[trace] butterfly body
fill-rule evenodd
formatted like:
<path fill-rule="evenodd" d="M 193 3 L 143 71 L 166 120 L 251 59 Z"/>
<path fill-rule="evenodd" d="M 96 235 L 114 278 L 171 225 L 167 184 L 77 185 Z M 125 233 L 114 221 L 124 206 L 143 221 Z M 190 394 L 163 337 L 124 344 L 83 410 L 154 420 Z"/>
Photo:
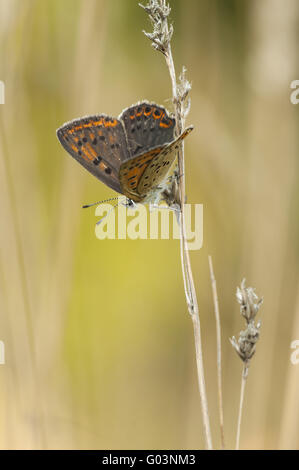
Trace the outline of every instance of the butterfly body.
<path fill-rule="evenodd" d="M 163 107 L 144 101 L 128 108 L 122 112 L 118 119 L 107 116 L 103 114 L 78 119 L 68 122 L 57 130 L 58 139 L 71 156 L 91 173 L 111 188 L 136 202 L 144 203 L 157 201 L 167 186 L 168 176 L 173 169 L 180 143 L 191 131 L 193 127 L 189 127 L 179 136 L 175 139 L 175 120 Z"/>

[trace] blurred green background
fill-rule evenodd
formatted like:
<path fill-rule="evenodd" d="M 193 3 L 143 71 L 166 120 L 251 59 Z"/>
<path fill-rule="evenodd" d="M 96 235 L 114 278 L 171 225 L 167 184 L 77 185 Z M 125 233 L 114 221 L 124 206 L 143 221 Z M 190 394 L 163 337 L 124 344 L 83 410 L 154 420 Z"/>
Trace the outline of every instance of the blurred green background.
<path fill-rule="evenodd" d="M 100 241 L 94 236 L 95 209 L 81 211 L 81 205 L 115 195 L 64 152 L 54 133 L 61 124 L 76 117 L 103 112 L 117 117 L 124 107 L 146 98 L 171 108 L 171 85 L 163 57 L 153 50 L 141 30 L 151 31 L 146 15 L 134 0 L 0 0 L 0 79 L 5 82 L 6 104 L 0 106 L 0 215 L 0 340 L 5 342 L 6 364 L 0 366 L 0 447 L 6 449 L 25 448 L 196 449 L 204 446 L 194 350 L 192 325 L 185 304 L 178 241 Z M 299 366 L 290 364 L 291 341 L 299 339 L 298 160 L 298 107 L 290 103 L 290 82 L 298 78 L 298 33 L 299 3 L 295 0 L 171 0 L 174 29 L 172 48 L 178 73 L 184 64 L 192 84 L 192 108 L 187 122 L 196 128 L 186 142 L 186 178 L 188 202 L 204 204 L 204 248 L 191 254 L 201 316 L 206 380 L 214 445 L 220 447 L 217 399 L 215 324 L 207 255 L 212 254 L 217 282 L 222 325 L 225 435 L 227 447 L 234 447 L 242 366 L 228 339 L 243 327 L 234 292 L 244 276 L 263 298 L 261 340 L 251 366 L 246 390 L 241 438 L 241 448 L 299 448 Z"/>

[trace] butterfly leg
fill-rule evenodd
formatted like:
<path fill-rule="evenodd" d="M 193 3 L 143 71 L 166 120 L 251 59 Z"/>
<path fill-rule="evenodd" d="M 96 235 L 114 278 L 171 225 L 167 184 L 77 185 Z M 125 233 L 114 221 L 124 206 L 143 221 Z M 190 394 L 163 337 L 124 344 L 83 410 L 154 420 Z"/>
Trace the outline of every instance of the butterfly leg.
<path fill-rule="evenodd" d="M 156 209 L 161 209 L 173 211 L 178 212 L 180 212 L 180 210 L 179 206 L 169 206 L 161 205 L 153 203 L 154 204 L 150 203 L 149 206 L 149 208 L 150 212 Z"/>

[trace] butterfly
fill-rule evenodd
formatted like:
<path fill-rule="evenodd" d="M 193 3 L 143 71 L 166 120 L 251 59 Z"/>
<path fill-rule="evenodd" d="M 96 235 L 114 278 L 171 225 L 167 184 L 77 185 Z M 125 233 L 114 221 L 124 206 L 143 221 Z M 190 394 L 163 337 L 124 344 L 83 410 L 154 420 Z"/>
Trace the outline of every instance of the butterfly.
<path fill-rule="evenodd" d="M 76 119 L 65 124 L 57 130 L 57 136 L 64 149 L 86 169 L 109 187 L 136 203 L 148 203 L 160 201 L 166 198 L 169 175 L 173 169 L 180 144 L 193 129 L 193 126 L 188 126 L 179 136 L 175 138 L 175 118 L 169 114 L 165 108 L 154 103 L 143 101 L 131 106 L 123 111 L 117 119 L 103 114 Z"/>

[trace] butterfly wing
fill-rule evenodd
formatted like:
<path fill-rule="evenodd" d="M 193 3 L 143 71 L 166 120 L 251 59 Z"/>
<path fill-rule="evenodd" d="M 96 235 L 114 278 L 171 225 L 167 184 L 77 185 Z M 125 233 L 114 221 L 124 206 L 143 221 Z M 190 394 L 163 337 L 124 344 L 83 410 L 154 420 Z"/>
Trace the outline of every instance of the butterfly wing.
<path fill-rule="evenodd" d="M 138 154 L 145 153 L 155 147 L 157 147 L 173 141 L 175 128 L 175 119 L 171 117 L 164 107 L 144 101 L 130 107 L 123 111 L 119 117 L 119 118 L 124 124 L 130 154 L 132 158 Z"/>
<path fill-rule="evenodd" d="M 122 190 L 119 181 L 119 170 L 121 163 L 130 157 L 128 152 L 126 139 L 123 124 L 118 120 L 105 115 L 97 115 L 74 120 L 65 124 L 57 130 L 57 135 L 60 142 L 67 152 L 81 164 L 86 169 L 109 187 L 122 194 Z"/>
<path fill-rule="evenodd" d="M 123 194 L 132 199 L 136 202 L 139 202 L 141 199 L 138 193 L 138 186 L 143 174 L 148 167 L 150 168 L 151 164 L 154 160 L 167 146 L 167 143 L 163 146 L 159 146 L 145 153 L 130 159 L 122 164 L 120 168 L 119 175 L 120 183 L 122 188 Z"/>
<path fill-rule="evenodd" d="M 180 142 L 190 133 L 193 128 L 191 125 L 177 138 L 173 140 L 170 144 L 166 144 L 154 148 L 147 152 L 130 159 L 122 164 L 120 168 L 119 177 L 123 193 L 137 202 L 142 201 L 150 192 L 154 188 L 163 182 L 166 178 L 175 161 Z"/>
<path fill-rule="evenodd" d="M 163 147 L 159 153 L 155 156 L 154 156 L 149 165 L 147 165 L 138 183 L 137 190 L 138 194 L 143 198 L 149 190 L 151 188 L 155 187 L 164 182 L 171 169 L 172 168 L 177 156 L 177 152 L 180 144 L 194 128 L 191 126 L 184 130 L 182 134 L 170 143 Z"/>

